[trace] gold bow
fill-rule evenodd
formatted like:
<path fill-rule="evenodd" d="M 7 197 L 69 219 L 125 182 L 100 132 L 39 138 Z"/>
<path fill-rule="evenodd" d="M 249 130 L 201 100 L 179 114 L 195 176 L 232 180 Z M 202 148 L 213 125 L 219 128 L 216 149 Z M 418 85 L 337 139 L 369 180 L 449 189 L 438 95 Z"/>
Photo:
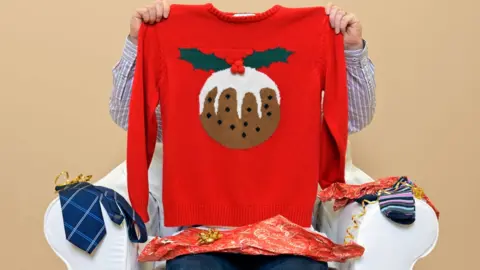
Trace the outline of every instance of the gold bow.
<path fill-rule="evenodd" d="M 54 182 L 56 187 L 63 187 L 69 185 L 76 184 L 82 182 L 88 182 L 91 180 L 92 176 L 93 175 L 86 175 L 80 174 L 76 177 L 74 179 L 70 179 L 69 173 L 65 171 L 64 171 L 57 175 Z M 59 181 L 62 176 L 65 180 L 66 181 L 62 184 L 58 184 L 58 180 Z"/>
<path fill-rule="evenodd" d="M 425 198 L 425 194 L 423 189 L 415 185 L 412 188 L 412 192 L 415 198 L 419 199 L 420 200 Z"/>
<path fill-rule="evenodd" d="M 212 243 L 221 238 L 223 236 L 218 230 L 210 229 L 208 231 L 199 233 L 199 237 L 198 241 L 200 245 L 208 244 Z"/>

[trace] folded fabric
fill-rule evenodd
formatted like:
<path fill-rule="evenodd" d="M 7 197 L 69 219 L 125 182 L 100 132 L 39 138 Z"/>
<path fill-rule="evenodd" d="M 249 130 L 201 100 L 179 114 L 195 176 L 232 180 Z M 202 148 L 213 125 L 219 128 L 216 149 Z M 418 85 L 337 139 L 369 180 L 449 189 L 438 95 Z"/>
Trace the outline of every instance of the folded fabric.
<path fill-rule="evenodd" d="M 358 185 L 353 185 L 342 183 L 334 183 L 327 188 L 319 192 L 318 195 L 319 199 L 323 202 L 334 200 L 334 210 L 336 211 L 344 207 L 351 202 L 361 198 L 366 195 L 376 195 L 380 191 L 390 188 L 398 182 L 401 177 L 389 177 L 380 179 L 376 181 Z M 423 200 L 433 209 L 439 219 L 440 213 L 439 211 L 430 199 L 420 187 L 414 183 L 412 183 L 412 191 L 415 198 Z"/>
<path fill-rule="evenodd" d="M 55 187 L 59 194 L 65 230 L 66 239 L 79 248 L 91 254 L 107 234 L 100 204 L 101 203 L 111 219 L 116 224 L 120 226 L 125 219 L 127 226 L 129 239 L 135 243 L 142 243 L 147 241 L 147 233 L 145 225 L 139 216 L 135 213 L 130 205 L 123 197 L 113 190 L 99 186 L 95 186 L 86 182 L 82 182 Z M 138 235 L 136 229 L 138 228 Z"/>
<path fill-rule="evenodd" d="M 345 245 L 336 244 L 320 233 L 298 226 L 282 216 L 278 216 L 255 224 L 240 227 L 227 231 L 217 232 L 219 231 L 212 232 L 218 236 L 210 240 L 204 236 L 209 232 L 198 228 L 190 228 L 174 236 L 162 238 L 157 237 L 148 243 L 141 253 L 138 259 L 140 262 L 169 260 L 176 257 L 188 254 L 195 254 L 213 252 L 223 252 L 256 255 L 294 255 L 305 256 L 320 261 L 330 261 L 343 262 L 350 259 L 362 256 L 364 252 L 364 248 L 353 242 Z M 220 233 L 222 237 L 218 237 Z"/>

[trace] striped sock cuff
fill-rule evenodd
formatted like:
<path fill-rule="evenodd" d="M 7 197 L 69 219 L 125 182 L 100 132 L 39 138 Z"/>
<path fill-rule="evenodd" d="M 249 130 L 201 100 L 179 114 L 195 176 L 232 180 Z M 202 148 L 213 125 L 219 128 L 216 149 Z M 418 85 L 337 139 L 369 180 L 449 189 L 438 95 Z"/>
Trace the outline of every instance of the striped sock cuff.
<path fill-rule="evenodd" d="M 393 221 L 402 224 L 412 224 L 415 220 L 415 200 L 411 189 L 412 183 L 405 177 L 401 177 L 393 187 L 385 190 L 379 197 L 379 203 L 381 211 L 384 215 Z"/>

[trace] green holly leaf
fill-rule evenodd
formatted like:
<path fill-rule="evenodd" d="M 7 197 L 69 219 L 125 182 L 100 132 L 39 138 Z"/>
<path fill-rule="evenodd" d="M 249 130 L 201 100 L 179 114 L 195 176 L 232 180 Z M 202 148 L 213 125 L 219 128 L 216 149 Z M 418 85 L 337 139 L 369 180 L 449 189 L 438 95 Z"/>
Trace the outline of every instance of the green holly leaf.
<path fill-rule="evenodd" d="M 180 48 L 180 59 L 187 61 L 193 65 L 194 69 L 199 69 L 207 71 L 213 70 L 214 71 L 218 71 L 226 69 L 230 67 L 230 66 L 224 59 L 220 58 L 213 54 L 206 54 L 195 48 Z"/>
<path fill-rule="evenodd" d="M 283 48 L 277 47 L 279 48 L 270 49 L 263 51 L 255 51 L 244 59 L 244 65 L 256 69 L 264 67 L 269 67 L 273 63 L 279 62 L 288 63 L 287 61 L 290 55 L 294 53 L 291 51 L 289 51 Z"/>

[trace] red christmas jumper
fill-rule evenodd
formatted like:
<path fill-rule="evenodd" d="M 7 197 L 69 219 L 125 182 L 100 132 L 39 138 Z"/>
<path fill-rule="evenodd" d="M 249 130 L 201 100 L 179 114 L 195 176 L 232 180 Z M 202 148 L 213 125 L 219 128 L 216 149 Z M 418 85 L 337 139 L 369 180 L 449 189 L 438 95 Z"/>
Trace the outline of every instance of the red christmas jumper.
<path fill-rule="evenodd" d="M 134 78 L 129 120 L 127 151 L 128 190 L 132 205 L 146 223 L 149 219 L 147 210 L 148 198 L 148 169 L 155 149 L 157 125 L 154 109 L 160 104 L 163 128 L 164 157 L 163 178 L 163 200 L 166 226 L 185 226 L 197 224 L 208 226 L 239 226 L 255 223 L 280 214 L 300 226 L 309 227 L 318 183 L 324 188 L 335 182 L 344 182 L 344 172 L 348 117 L 345 61 L 342 35 L 334 34 L 323 7 L 287 8 L 277 5 L 263 13 L 241 16 L 220 11 L 211 4 L 200 5 L 172 5 L 169 18 L 159 24 L 142 26 L 140 30 L 136 72 Z M 322 89 L 324 94 L 322 115 Z"/>

